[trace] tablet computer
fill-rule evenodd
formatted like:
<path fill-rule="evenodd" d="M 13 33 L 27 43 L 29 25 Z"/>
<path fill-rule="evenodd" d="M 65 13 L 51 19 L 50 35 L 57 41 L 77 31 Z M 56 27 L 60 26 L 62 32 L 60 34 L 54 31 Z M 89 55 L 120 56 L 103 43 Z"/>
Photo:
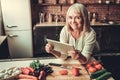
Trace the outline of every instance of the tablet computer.
<path fill-rule="evenodd" d="M 66 53 L 71 50 L 74 50 L 74 47 L 72 45 L 65 43 L 61 43 L 61 42 L 49 39 L 46 39 L 48 43 L 54 46 L 54 50 L 64 53 Z"/>

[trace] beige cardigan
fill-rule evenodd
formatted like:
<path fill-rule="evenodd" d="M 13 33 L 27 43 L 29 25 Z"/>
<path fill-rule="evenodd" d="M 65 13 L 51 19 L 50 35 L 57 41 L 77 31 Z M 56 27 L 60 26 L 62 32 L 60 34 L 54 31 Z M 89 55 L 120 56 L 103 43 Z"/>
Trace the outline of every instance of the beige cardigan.
<path fill-rule="evenodd" d="M 73 45 L 75 49 L 81 51 L 82 55 L 86 57 L 88 61 L 90 58 L 96 42 L 96 35 L 95 31 L 91 28 L 90 27 L 90 32 L 85 32 L 85 34 L 83 35 L 75 41 L 75 39 L 71 36 L 70 32 L 68 32 L 67 28 L 65 25 L 61 31 L 60 36 L 60 42 L 65 43 L 67 43 Z M 68 55 L 67 53 L 60 53 L 62 54 L 60 58 L 62 59 L 66 59 Z"/>

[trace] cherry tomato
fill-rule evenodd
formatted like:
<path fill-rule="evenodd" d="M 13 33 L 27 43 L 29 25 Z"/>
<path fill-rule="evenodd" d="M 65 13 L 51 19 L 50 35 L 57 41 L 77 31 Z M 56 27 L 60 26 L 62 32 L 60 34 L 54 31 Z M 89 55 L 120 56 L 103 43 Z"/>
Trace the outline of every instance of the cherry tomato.
<path fill-rule="evenodd" d="M 88 70 L 90 73 L 93 73 L 97 71 L 97 69 L 93 67 L 89 67 Z"/>
<path fill-rule="evenodd" d="M 68 71 L 66 70 L 61 70 L 58 72 L 62 75 L 67 75 L 68 73 Z"/>
<path fill-rule="evenodd" d="M 80 73 L 79 74 L 79 69 L 78 68 L 74 68 L 72 69 L 72 73 L 74 76 L 78 76 Z"/>
<path fill-rule="evenodd" d="M 86 68 L 88 68 L 92 66 L 92 62 L 88 62 L 90 63 L 86 64 Z"/>
<path fill-rule="evenodd" d="M 94 64 L 92 65 L 95 65 L 100 64 L 98 63 L 100 62 L 96 61 L 91 62 Z"/>
<path fill-rule="evenodd" d="M 101 70 L 102 69 L 102 65 L 100 64 L 98 64 L 94 66 L 97 70 Z"/>

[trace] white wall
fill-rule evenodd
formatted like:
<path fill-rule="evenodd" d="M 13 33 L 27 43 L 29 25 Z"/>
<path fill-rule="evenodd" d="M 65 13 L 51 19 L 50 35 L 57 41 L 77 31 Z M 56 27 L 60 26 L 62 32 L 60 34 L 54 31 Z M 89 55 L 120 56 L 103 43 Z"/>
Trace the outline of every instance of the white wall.
<path fill-rule="evenodd" d="M 3 30 L 2 27 L 2 19 L 1 8 L 1 0 L 0 3 L 0 34 L 1 36 L 3 31 L 1 30 Z"/>

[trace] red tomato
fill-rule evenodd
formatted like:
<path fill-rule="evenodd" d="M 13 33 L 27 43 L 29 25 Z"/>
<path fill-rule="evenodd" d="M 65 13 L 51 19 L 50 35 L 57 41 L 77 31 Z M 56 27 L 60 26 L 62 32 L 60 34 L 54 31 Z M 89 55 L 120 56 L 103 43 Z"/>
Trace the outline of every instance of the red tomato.
<path fill-rule="evenodd" d="M 68 71 L 66 70 L 61 70 L 58 72 L 62 75 L 67 75 L 68 73 Z"/>
<path fill-rule="evenodd" d="M 88 68 L 92 66 L 92 62 L 88 62 L 90 63 L 86 64 L 86 68 Z"/>
<path fill-rule="evenodd" d="M 72 73 L 74 76 L 78 76 L 80 73 L 79 74 L 79 69 L 78 68 L 74 68 L 72 69 Z"/>
<path fill-rule="evenodd" d="M 21 68 L 22 73 L 28 75 L 30 73 L 29 69 L 25 68 Z"/>
<path fill-rule="evenodd" d="M 101 70 L 102 69 L 102 65 L 100 64 L 98 64 L 94 66 L 97 70 Z"/>
<path fill-rule="evenodd" d="M 34 72 L 34 69 L 30 67 L 26 67 L 30 72 Z"/>
<path fill-rule="evenodd" d="M 91 62 L 94 64 L 92 65 L 95 65 L 100 64 L 98 63 L 100 62 L 96 61 Z"/>
<path fill-rule="evenodd" d="M 89 67 L 88 70 L 90 73 L 93 73 L 97 71 L 97 69 L 93 67 Z"/>

